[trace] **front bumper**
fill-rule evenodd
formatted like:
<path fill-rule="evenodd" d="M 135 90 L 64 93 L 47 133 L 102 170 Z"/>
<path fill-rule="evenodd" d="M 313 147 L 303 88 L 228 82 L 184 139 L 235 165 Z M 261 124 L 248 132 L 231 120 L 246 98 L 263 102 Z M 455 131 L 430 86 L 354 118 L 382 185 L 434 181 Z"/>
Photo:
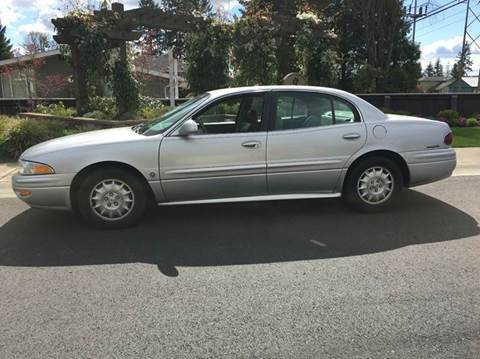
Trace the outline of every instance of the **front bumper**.
<path fill-rule="evenodd" d="M 12 178 L 12 187 L 17 197 L 32 207 L 39 208 L 65 210 L 71 210 L 70 191 L 70 185 L 74 175 L 64 174 L 38 175 L 28 176 L 16 174 Z"/>

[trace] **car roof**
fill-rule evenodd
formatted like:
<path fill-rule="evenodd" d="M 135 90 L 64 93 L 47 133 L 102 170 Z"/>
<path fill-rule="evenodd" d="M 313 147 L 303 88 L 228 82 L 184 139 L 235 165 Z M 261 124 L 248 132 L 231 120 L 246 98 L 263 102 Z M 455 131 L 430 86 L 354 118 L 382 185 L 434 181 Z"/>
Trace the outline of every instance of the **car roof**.
<path fill-rule="evenodd" d="M 324 87 L 310 86 L 288 85 L 269 85 L 267 86 L 258 86 L 238 87 L 228 88 L 209 91 L 211 95 L 216 97 L 233 94 L 254 91 L 269 91 L 273 90 L 292 91 L 308 91 L 329 93 L 336 94 L 351 95 L 350 93 L 337 89 Z"/>
<path fill-rule="evenodd" d="M 358 109 L 361 112 L 363 120 L 368 122 L 377 121 L 386 119 L 386 115 L 380 110 L 364 100 L 348 92 L 341 90 L 332 88 L 312 86 L 284 85 L 270 85 L 268 86 L 255 86 L 243 87 L 229 88 L 214 90 L 207 92 L 211 95 L 212 99 L 230 95 L 254 92 L 267 91 L 274 91 L 278 90 L 285 91 L 295 91 L 316 92 L 333 95 L 337 96 L 355 104 Z"/>

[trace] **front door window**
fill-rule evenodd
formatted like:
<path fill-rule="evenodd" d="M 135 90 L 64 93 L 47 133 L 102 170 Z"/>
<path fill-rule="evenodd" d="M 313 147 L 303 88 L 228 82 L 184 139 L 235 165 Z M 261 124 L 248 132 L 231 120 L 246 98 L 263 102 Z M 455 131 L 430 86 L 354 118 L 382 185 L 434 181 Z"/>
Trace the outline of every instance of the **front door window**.
<path fill-rule="evenodd" d="M 264 94 L 250 94 L 248 95 L 236 96 L 221 100 L 208 107 L 192 118 L 199 124 L 200 134 L 215 134 L 260 132 L 263 128 L 262 123 L 263 119 L 264 99 Z"/>

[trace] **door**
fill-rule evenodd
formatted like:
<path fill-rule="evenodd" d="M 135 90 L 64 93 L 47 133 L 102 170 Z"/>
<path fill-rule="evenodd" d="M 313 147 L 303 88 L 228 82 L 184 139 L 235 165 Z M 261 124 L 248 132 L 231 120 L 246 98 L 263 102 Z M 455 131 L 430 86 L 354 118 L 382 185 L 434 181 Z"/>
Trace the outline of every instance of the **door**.
<path fill-rule="evenodd" d="M 330 193 L 334 192 L 342 170 L 350 157 L 356 152 L 362 148 L 366 141 L 366 128 L 354 106 L 343 99 L 320 93 L 292 91 L 290 92 L 274 92 L 272 128 L 268 135 L 267 162 L 267 181 L 270 194 L 307 193 Z"/>
<path fill-rule="evenodd" d="M 263 195 L 267 193 L 266 178 L 266 131 L 264 118 L 265 98 L 265 93 L 255 93 L 219 99 L 192 117 L 199 126 L 199 133 L 186 137 L 170 136 L 163 139 L 160 148 L 160 172 L 162 186 L 168 201 L 182 201 Z"/>

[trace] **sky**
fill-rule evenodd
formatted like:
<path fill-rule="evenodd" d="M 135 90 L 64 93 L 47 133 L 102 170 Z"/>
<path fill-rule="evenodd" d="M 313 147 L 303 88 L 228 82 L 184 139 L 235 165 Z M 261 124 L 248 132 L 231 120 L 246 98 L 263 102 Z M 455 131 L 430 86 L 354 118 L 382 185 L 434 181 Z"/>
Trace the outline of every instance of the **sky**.
<path fill-rule="evenodd" d="M 420 45 L 422 51 L 421 66 L 426 67 L 430 61 L 434 62 L 439 57 L 445 68 L 452 67 L 456 57 L 462 45 L 466 8 L 466 4 L 461 4 L 439 14 L 419 21 L 416 30 L 416 40 Z M 50 18 L 62 16 L 72 3 L 82 3 L 95 2 L 95 0 L 0 0 L 0 23 L 7 26 L 6 33 L 16 48 L 22 44 L 25 35 L 31 31 L 39 31 L 53 34 L 53 28 Z M 215 6 L 228 14 L 238 13 L 241 8 L 236 0 L 212 0 Z M 417 0 L 419 6 L 429 4 L 429 14 L 436 8 L 452 3 L 452 0 Z M 472 44 L 472 50 L 474 63 L 473 71 L 476 76 L 480 69 L 480 49 Z M 480 35 L 480 21 L 475 21 L 469 29 L 474 38 Z M 139 0 L 118 0 L 125 4 L 125 9 L 135 8 Z M 480 0 L 471 0 L 473 10 L 480 19 Z M 405 5 L 409 6 L 415 0 L 406 0 Z M 473 14 L 469 18 L 474 19 Z M 480 38 L 476 41 L 480 44 Z"/>

